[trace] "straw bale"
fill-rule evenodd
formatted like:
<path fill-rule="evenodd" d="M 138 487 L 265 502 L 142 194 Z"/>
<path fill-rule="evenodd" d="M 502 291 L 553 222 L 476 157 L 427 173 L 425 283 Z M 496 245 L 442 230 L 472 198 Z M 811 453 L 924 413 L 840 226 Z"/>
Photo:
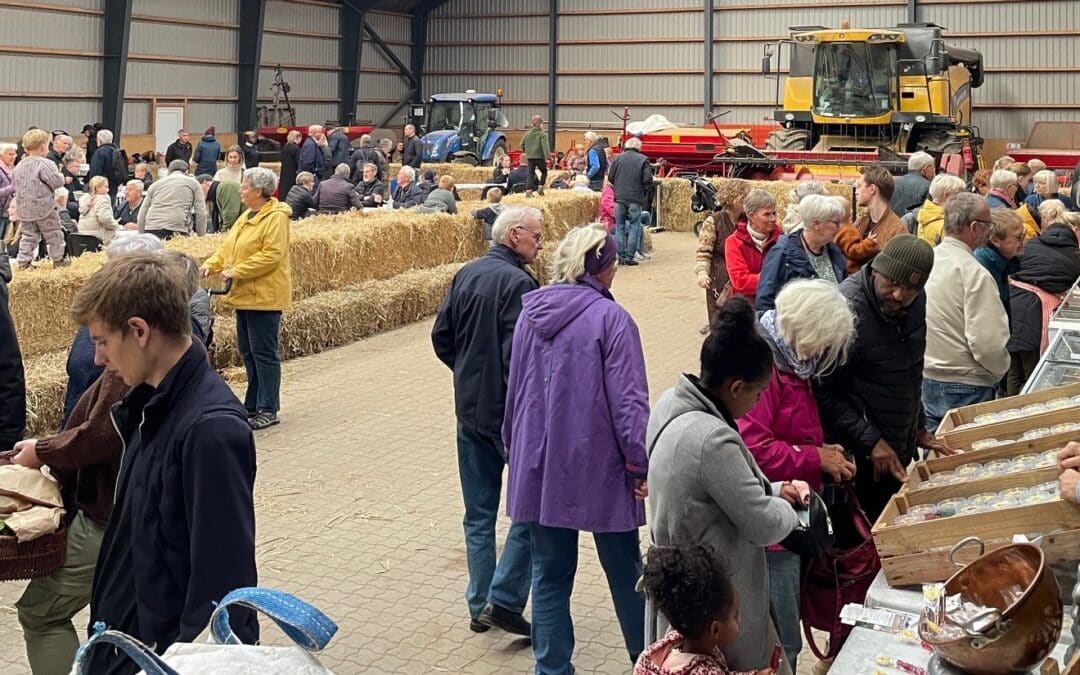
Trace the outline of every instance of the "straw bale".
<path fill-rule="evenodd" d="M 704 219 L 706 213 L 696 213 L 691 210 L 691 201 L 693 190 L 691 180 L 682 178 L 660 179 L 659 204 L 660 222 L 666 229 L 676 231 L 693 231 L 694 224 Z M 770 193 L 776 199 L 778 216 L 782 218 L 786 208 L 789 194 L 794 185 L 794 181 L 744 181 L 740 179 L 711 178 L 710 182 L 718 187 L 731 180 L 750 184 L 751 189 L 762 189 Z M 852 198 L 852 187 L 848 184 L 825 182 L 825 189 L 831 194 Z"/>
<path fill-rule="evenodd" d="M 468 212 L 483 206 L 483 202 L 461 202 L 458 214 L 417 214 L 411 211 L 378 210 L 308 218 L 293 225 L 290 252 L 295 301 L 331 290 L 339 290 L 371 280 L 388 279 L 410 270 L 468 261 L 485 251 L 481 228 Z M 103 253 L 82 255 L 68 268 L 53 269 L 48 264 L 28 271 L 18 271 L 10 285 L 12 312 L 23 353 L 29 357 L 67 348 L 76 328 L 68 317 L 70 305 L 77 290 L 105 260 Z M 519 195 L 507 196 L 506 203 L 535 206 L 544 213 L 545 236 L 548 242 L 557 241 L 571 227 L 595 220 L 599 197 L 566 191 L 553 191 L 544 196 L 528 199 Z M 202 262 L 224 241 L 224 234 L 201 237 L 176 238 L 165 243 L 167 248 L 185 251 Z"/>
<path fill-rule="evenodd" d="M 64 395 L 67 383 L 66 365 L 67 350 L 46 354 L 24 361 L 27 396 L 27 437 L 39 437 L 56 433 L 62 416 Z"/>

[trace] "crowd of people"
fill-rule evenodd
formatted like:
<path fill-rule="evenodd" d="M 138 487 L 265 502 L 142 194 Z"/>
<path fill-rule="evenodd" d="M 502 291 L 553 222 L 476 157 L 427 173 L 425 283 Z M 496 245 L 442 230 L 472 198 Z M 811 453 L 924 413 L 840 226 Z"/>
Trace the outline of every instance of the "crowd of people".
<path fill-rule="evenodd" d="M 496 629 L 531 638 L 538 675 L 573 673 L 574 625 L 570 611 L 581 532 L 592 534 L 630 662 L 638 673 L 793 673 L 802 647 L 801 587 L 807 552 L 792 538 L 813 495 L 847 494 L 875 521 L 922 452 L 953 453 L 933 432 L 949 409 L 1020 392 L 1046 347 L 1049 316 L 1080 275 L 1080 214 L 1051 171 L 1009 162 L 969 186 L 915 153 L 899 179 L 877 164 L 861 168 L 851 204 L 811 179 L 793 183 L 783 217 L 771 193 L 729 180 L 700 231 L 694 269 L 708 315 L 697 373 L 683 373 L 651 406 L 638 324 L 611 292 L 618 270 L 639 261 L 653 172 L 634 138 L 612 159 L 589 133 L 583 151 L 569 162 L 582 190 L 598 191 L 611 220 L 573 228 L 550 254 L 549 284 L 542 287 L 528 269 L 546 244 L 541 210 L 502 202 L 515 168 L 500 164 L 476 218 L 483 222 L 491 248 L 456 274 L 430 333 L 435 355 L 453 371 L 459 477 L 464 501 L 468 627 L 477 634 Z M 81 182 L 70 136 L 33 129 L 18 148 L 0 144 L 0 204 L 22 230 L 17 265 L 28 266 L 43 239 L 55 265 L 65 261 L 64 215 L 106 248 L 107 262 L 77 293 L 63 428 L 50 438 L 22 439 L 23 421 L 5 409 L 0 431 L 13 463 L 56 471 L 72 509 L 66 562 L 54 575 L 30 582 L 17 607 L 34 675 L 67 672 L 78 640 L 72 619 L 80 610 L 159 649 L 197 637 L 217 600 L 235 587 L 254 585 L 254 432 L 279 423 L 281 370 L 278 337 L 292 294 L 289 248 L 290 219 L 301 213 L 384 207 L 455 213 L 454 181 L 417 173 L 421 140 L 407 127 L 394 188 L 387 174 L 391 157 L 366 136 L 354 151 L 341 129 L 315 127 L 285 144 L 281 176 L 259 166 L 252 134 L 222 153 L 211 127 L 194 148 L 183 131 L 169 149 L 166 175 L 119 176 L 120 153 L 107 129 L 95 130 L 90 174 Z M 225 283 L 247 378 L 246 395 L 238 401 L 207 361 L 214 323 L 200 275 Z M 524 192 L 543 194 L 549 149 L 538 116 L 523 142 Z M 203 263 L 162 246 L 169 237 L 227 231 L 219 248 Z M 1080 444 L 1071 444 L 1061 453 L 1062 497 L 1080 502 Z M 98 649 L 92 672 L 134 673 L 113 650 Z M 21 363 L 9 316 L 0 316 L 1 358 Z M 500 555 L 495 536 L 505 469 L 510 527 Z M 232 626 L 248 642 L 259 634 L 253 614 L 239 613 Z M 643 561 L 638 529 L 648 523 L 651 545 Z M 3 312 L 10 271 L 0 267 Z"/>

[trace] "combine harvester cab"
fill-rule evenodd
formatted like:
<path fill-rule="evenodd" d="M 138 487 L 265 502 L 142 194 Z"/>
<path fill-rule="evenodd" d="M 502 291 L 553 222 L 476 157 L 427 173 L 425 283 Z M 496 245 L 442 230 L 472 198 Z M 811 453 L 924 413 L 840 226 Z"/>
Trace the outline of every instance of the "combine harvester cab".
<path fill-rule="evenodd" d="M 871 163 L 882 163 L 895 173 L 904 173 L 908 154 L 923 149 L 938 158 L 942 169 L 962 176 L 981 167 L 981 139 L 971 117 L 971 90 L 984 82 L 981 53 L 944 44 L 943 28 L 933 23 L 912 23 L 884 29 L 852 29 L 845 24 L 837 30 L 818 26 L 792 27 L 790 38 L 765 47 L 762 63 L 764 75 L 771 75 L 774 54 L 780 60 L 786 47 L 790 58 L 786 77 L 777 72 L 775 120 L 782 125 L 766 140 L 762 161 L 755 163 L 743 157 L 717 158 L 718 162 L 731 166 L 730 176 L 769 169 L 775 178 L 795 177 L 803 168 L 820 177 L 845 178 L 856 175 L 859 167 Z"/>

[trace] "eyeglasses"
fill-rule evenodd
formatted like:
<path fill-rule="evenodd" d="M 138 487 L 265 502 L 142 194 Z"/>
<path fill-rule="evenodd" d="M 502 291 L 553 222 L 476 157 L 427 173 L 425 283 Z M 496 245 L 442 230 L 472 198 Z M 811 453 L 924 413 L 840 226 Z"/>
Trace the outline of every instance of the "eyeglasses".
<path fill-rule="evenodd" d="M 992 226 L 992 220 L 976 219 L 971 222 L 974 223 L 980 223 L 985 225 L 989 227 Z"/>
<path fill-rule="evenodd" d="M 537 245 L 543 242 L 543 233 L 530 231 L 524 226 L 519 225 L 514 228 L 515 230 L 523 231 L 531 236 Z"/>

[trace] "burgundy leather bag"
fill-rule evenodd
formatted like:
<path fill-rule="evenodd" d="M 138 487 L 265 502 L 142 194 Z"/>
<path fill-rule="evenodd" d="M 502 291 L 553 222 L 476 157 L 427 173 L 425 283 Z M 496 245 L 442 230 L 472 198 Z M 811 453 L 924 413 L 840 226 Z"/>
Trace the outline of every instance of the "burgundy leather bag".
<path fill-rule="evenodd" d="M 835 533 L 834 545 L 820 557 L 810 559 L 804 570 L 801 591 L 800 610 L 806 641 L 818 659 L 831 659 L 837 655 L 852 628 L 840 622 L 840 612 L 847 603 L 863 603 L 867 592 L 881 565 L 871 533 L 871 524 L 858 503 L 853 489 L 849 486 L 846 491 L 846 499 L 836 501 L 828 507 Z M 829 637 L 827 648 L 824 652 L 817 647 L 811 628 L 827 633 Z"/>

